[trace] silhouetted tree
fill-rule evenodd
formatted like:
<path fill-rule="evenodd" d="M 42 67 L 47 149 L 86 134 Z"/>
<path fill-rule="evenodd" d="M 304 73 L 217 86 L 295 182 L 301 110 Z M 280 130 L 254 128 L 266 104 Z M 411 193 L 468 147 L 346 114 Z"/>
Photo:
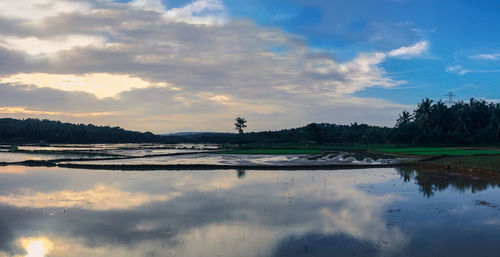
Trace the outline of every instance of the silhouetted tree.
<path fill-rule="evenodd" d="M 413 118 L 411 114 L 409 112 L 405 111 L 403 111 L 399 116 L 399 118 L 397 120 L 396 127 L 406 126 L 407 125 L 411 122 Z"/>
<path fill-rule="evenodd" d="M 246 119 L 241 117 L 237 117 L 235 120 L 237 121 L 234 123 L 236 131 L 237 129 L 239 134 L 243 134 L 245 132 L 242 130 L 248 126 L 246 125 L 247 121 Z"/>
<path fill-rule="evenodd" d="M 420 101 L 422 102 L 418 104 L 416 111 L 415 109 L 414 114 L 415 121 L 422 129 L 424 133 L 424 136 L 429 136 L 429 135 L 431 128 L 431 115 L 433 108 L 433 101 L 428 98 L 427 98 Z"/>
<path fill-rule="evenodd" d="M 247 122 L 246 118 L 238 117 L 234 120 L 237 121 L 234 123 L 236 131 L 237 129 L 239 134 L 239 147 L 241 147 L 241 144 L 243 139 L 242 137 L 244 132 L 244 128 L 248 127 L 247 126 L 246 124 Z"/>
<path fill-rule="evenodd" d="M 500 104 L 495 104 L 497 105 L 491 105 L 491 110 L 490 125 L 493 130 L 494 130 L 495 140 L 496 141 L 498 141 L 499 137 L 500 129 Z"/>

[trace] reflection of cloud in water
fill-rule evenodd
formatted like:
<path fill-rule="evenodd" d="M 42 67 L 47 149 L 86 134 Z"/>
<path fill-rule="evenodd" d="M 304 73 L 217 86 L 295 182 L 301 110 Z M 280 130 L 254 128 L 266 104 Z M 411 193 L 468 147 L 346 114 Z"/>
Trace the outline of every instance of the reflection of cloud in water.
<path fill-rule="evenodd" d="M 26 173 L 27 170 L 26 167 L 22 166 L 2 166 L 0 169 L 0 174 L 21 174 Z"/>
<path fill-rule="evenodd" d="M 385 169 L 367 171 L 350 171 L 346 177 L 345 172 L 328 172 L 327 190 L 317 186 L 323 184 L 321 180 L 316 183 L 310 183 L 310 172 L 255 172 L 244 178 L 245 184 L 234 176 L 228 177 L 225 173 L 210 174 L 212 179 L 206 179 L 203 174 L 189 175 L 174 183 L 174 188 L 183 188 L 187 191 L 202 192 L 216 191 L 213 199 L 228 203 L 235 203 L 228 206 L 215 207 L 226 217 L 222 224 L 218 222 L 205 224 L 204 220 L 191 220 L 191 229 L 178 233 L 174 240 L 175 244 L 169 247 L 170 251 L 178 256 L 239 256 L 243 253 L 247 256 L 268 256 L 277 245 L 287 237 L 319 232 L 325 235 L 347 235 L 374 245 L 385 251 L 392 251 L 403 247 L 408 239 L 395 227 L 388 228 L 382 217 L 385 212 L 385 207 L 398 198 L 391 195 L 373 196 L 358 190 L 353 186 L 358 184 L 384 182 L 397 176 L 387 176 Z M 191 211 L 210 215 L 209 206 L 202 206 Z M 288 198 L 296 198 L 293 209 L 287 209 Z M 263 204 L 269 206 L 269 212 L 263 213 L 259 209 Z M 139 227 L 154 230 L 154 223 Z M 179 200 L 188 201 L 184 204 L 190 204 L 193 199 L 187 197 Z M 288 184 L 287 190 L 282 190 L 281 184 Z M 156 227 L 161 228 L 161 220 Z M 318 178 L 325 174 L 318 173 Z M 194 219 L 198 217 L 189 215 Z"/>
<path fill-rule="evenodd" d="M 341 170 L 319 171 L 312 172 L 306 171 L 254 171 L 247 174 L 246 172 L 243 180 L 230 176 L 224 172 L 197 171 L 192 173 L 186 172 L 181 176 L 170 182 L 173 187 L 180 191 L 211 191 L 232 189 L 237 186 L 242 186 L 246 184 L 251 184 L 254 186 L 267 184 L 271 186 L 275 183 L 292 183 L 285 178 L 301 179 L 303 183 L 299 186 L 287 189 L 290 190 L 301 190 L 296 193 L 318 193 L 322 194 L 322 191 L 318 191 L 317 183 L 312 186 L 308 182 L 312 176 L 325 177 L 328 188 L 341 184 L 346 184 L 354 186 L 362 184 L 367 184 L 382 183 L 393 179 L 397 179 L 399 176 L 395 174 L 389 175 L 386 168 L 373 169 L 355 170 Z"/>
<path fill-rule="evenodd" d="M 97 210 L 128 209 L 150 203 L 154 201 L 166 201 L 180 194 L 175 192 L 169 194 L 159 195 L 151 195 L 140 193 L 132 193 L 119 190 L 119 189 L 102 185 L 98 185 L 94 188 L 89 190 L 77 192 L 69 191 L 60 191 L 47 193 L 33 192 L 28 191 L 21 194 L 20 193 L 5 195 L 0 195 L 0 203 L 18 207 L 36 208 L 40 209 L 45 208 L 80 208 Z"/>
<path fill-rule="evenodd" d="M 191 175 L 185 175 L 179 178 L 172 182 L 172 187 L 183 191 L 194 192 L 192 191 L 200 192 L 222 190 L 226 190 L 231 189 L 238 185 L 245 184 L 236 177 L 231 176 L 227 176 L 227 174 L 217 174 L 213 176 L 211 173 L 210 175 L 204 174 L 193 174 Z M 203 171 L 199 173 L 204 173 Z"/>
<path fill-rule="evenodd" d="M 229 177 L 216 178 L 209 183 L 198 180 L 195 176 L 183 179 L 191 182 L 188 188 L 196 188 L 200 190 L 234 189 L 227 193 L 236 198 L 246 198 L 247 207 L 232 210 L 233 216 L 240 216 L 245 218 L 245 224 L 251 224 L 251 233 L 245 233 L 245 226 L 239 226 L 244 237 L 229 236 L 223 240 L 229 245 L 246 244 L 257 242 L 262 238 L 266 239 L 266 244 L 259 243 L 255 245 L 255 249 L 259 249 L 265 253 L 265 248 L 271 248 L 287 237 L 293 235 L 304 235 L 314 232 L 319 232 L 327 235 L 344 234 L 370 243 L 384 250 L 390 251 L 398 250 L 389 248 L 403 248 L 408 239 L 395 227 L 388 228 L 382 217 L 387 206 L 398 198 L 390 194 L 374 196 L 356 189 L 355 185 L 371 183 L 382 183 L 398 177 L 395 173 L 391 176 L 387 174 L 387 169 L 371 169 L 358 171 L 329 171 L 324 181 L 318 181 L 311 183 L 311 172 L 257 172 L 248 174 L 244 180 L 251 188 L 246 187 L 244 183 L 237 187 L 235 186 L 242 181 L 234 177 Z M 177 239 L 182 242 L 182 256 L 200 256 L 187 254 L 186 249 L 194 249 L 200 233 L 204 233 L 208 235 L 217 234 L 214 230 L 224 230 L 234 231 L 239 227 L 235 225 L 226 226 L 209 224 L 201 229 L 197 227 Z M 265 204 L 269 206 L 283 206 L 283 200 L 292 201 L 296 206 L 291 213 L 275 212 L 274 218 L 272 213 L 262 214 L 255 210 L 259 203 L 251 203 L 266 198 Z M 203 249 L 217 249 L 219 241 L 215 240 L 211 246 Z M 288 184 L 287 190 L 280 190 L 280 184 Z M 321 177 L 326 174 L 318 172 L 312 174 Z M 281 217 L 288 217 L 287 221 L 280 221 Z M 247 256 L 260 256 L 256 252 Z M 236 256 L 236 252 L 227 256 Z M 204 244 L 211 243 L 205 240 Z M 323 188 L 317 186 L 323 184 Z"/>
<path fill-rule="evenodd" d="M 395 158 L 389 159 L 380 159 L 362 158 L 358 160 L 354 157 L 346 157 L 345 154 L 334 154 L 316 158 L 311 158 L 314 156 L 306 155 L 289 155 L 283 154 L 273 155 L 251 154 L 245 154 L 241 155 L 229 154 L 198 153 L 184 155 L 147 157 L 143 158 L 118 159 L 102 160 L 72 161 L 63 162 L 63 163 L 101 165 L 173 165 L 182 164 L 187 165 L 192 164 L 225 165 L 240 165 L 244 166 L 261 165 L 277 166 L 284 165 L 356 165 L 367 164 L 372 165 L 389 164 L 398 162 L 402 159 Z"/>
<path fill-rule="evenodd" d="M 9 195 L 0 196 L 0 202 L 9 206 L 35 208 L 77 208 L 68 213 L 56 215 L 51 218 L 35 213 L 23 217 L 23 223 L 44 225 L 36 228 L 51 238 L 55 246 L 50 256 L 269 256 L 288 238 L 306 236 L 310 234 L 335 235 L 344 235 L 361 241 L 385 252 L 396 251 L 405 245 L 407 238 L 394 227 L 387 227 L 383 219 L 387 205 L 398 199 L 391 194 L 372 195 L 356 188 L 360 185 L 385 182 L 399 177 L 385 169 L 334 171 L 267 171 L 250 172 L 241 180 L 233 172 L 221 171 L 186 172 L 153 172 L 101 173 L 116 176 L 113 188 L 92 181 L 98 172 L 84 172 L 60 173 L 59 176 L 75 176 L 82 179 L 72 179 L 73 183 L 85 182 L 89 189 L 75 192 L 68 190 L 45 192 L 20 191 Z M 90 198 L 93 204 L 87 204 Z"/>
<path fill-rule="evenodd" d="M 183 256 L 187 257 L 208 256 L 232 257 L 235 256 L 270 256 L 277 242 L 284 235 L 279 235 L 279 232 L 273 229 L 245 225 L 243 224 L 212 224 L 202 227 L 193 229 L 183 234 L 176 238 L 181 243 L 173 246 L 173 248 L 169 248 L 170 256 Z"/>
<path fill-rule="evenodd" d="M 28 237 L 26 238 L 24 237 L 19 239 L 19 243 L 23 250 L 26 251 L 26 255 L 22 255 L 22 256 L 27 257 L 44 257 L 48 255 L 51 251 L 53 249 L 53 245 L 51 241 L 48 239 L 44 237 L 32 238 L 34 237 Z"/>
<path fill-rule="evenodd" d="M 489 219 L 484 221 L 481 223 L 488 225 L 500 226 L 500 219 Z"/>

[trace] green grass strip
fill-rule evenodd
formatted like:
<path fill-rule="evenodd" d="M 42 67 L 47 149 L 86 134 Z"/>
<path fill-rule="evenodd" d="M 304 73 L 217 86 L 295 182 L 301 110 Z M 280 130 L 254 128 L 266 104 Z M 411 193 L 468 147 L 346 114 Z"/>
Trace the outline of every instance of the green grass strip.
<path fill-rule="evenodd" d="M 491 150 L 483 149 L 471 149 L 451 148 L 429 147 L 424 147 L 420 148 L 404 148 L 382 149 L 377 149 L 377 151 L 388 153 L 398 154 L 417 155 L 433 156 L 442 155 L 459 156 L 482 155 L 489 155 L 500 154 L 500 151 Z"/>
<path fill-rule="evenodd" d="M 440 159 L 429 162 L 441 165 L 445 165 L 463 167 L 480 169 L 484 169 L 493 171 L 500 172 L 500 155 L 490 155 L 486 156 L 464 156 L 456 157 L 458 156 L 440 158 Z"/>

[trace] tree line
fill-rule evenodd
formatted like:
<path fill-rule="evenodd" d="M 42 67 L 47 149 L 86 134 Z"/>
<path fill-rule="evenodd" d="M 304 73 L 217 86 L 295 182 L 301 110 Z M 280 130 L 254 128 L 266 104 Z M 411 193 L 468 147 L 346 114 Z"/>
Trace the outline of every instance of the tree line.
<path fill-rule="evenodd" d="M 461 101 L 448 105 L 441 101 L 435 102 L 425 97 L 412 112 L 404 111 L 395 119 L 395 127 L 372 126 L 365 124 L 353 123 L 349 125 L 341 125 L 325 123 L 312 123 L 302 127 L 275 131 L 269 131 L 242 133 L 247 123 L 246 119 L 238 117 L 235 124 L 238 133 L 199 133 L 180 136 L 176 135 L 165 136 L 155 135 L 149 132 L 144 133 L 125 130 L 119 127 L 100 126 L 64 123 L 56 121 L 33 119 L 18 120 L 5 118 L 0 120 L 0 142 L 37 142 L 41 140 L 51 143 L 131 143 L 138 142 L 184 143 L 277 144 L 380 144 L 453 145 L 482 145 L 499 143 L 500 137 L 500 104 L 487 102 L 483 100 L 470 99 L 469 101 Z"/>
<path fill-rule="evenodd" d="M 435 102 L 425 97 L 418 105 L 416 109 L 412 113 L 404 111 L 400 114 L 393 132 L 393 140 L 397 142 L 420 144 L 429 144 L 433 143 L 448 144 L 489 144 L 498 142 L 500 134 L 500 104 L 496 103 L 489 103 L 484 100 L 477 100 L 472 98 L 468 101 L 458 101 L 449 106 L 441 101 Z"/>
<path fill-rule="evenodd" d="M 201 133 L 192 135 L 169 137 L 170 141 L 196 143 L 217 143 L 222 144 L 226 143 L 237 144 L 305 144 L 356 144 L 361 143 L 365 144 L 386 143 L 390 143 L 389 139 L 392 129 L 387 127 L 380 127 L 354 123 L 350 125 L 340 125 L 324 123 L 312 123 L 303 127 L 273 131 L 269 131 L 242 133 Z"/>
<path fill-rule="evenodd" d="M 179 140 L 199 143 L 203 142 L 222 143 L 234 143 L 241 142 L 249 144 L 256 143 L 301 143 L 306 144 L 310 143 L 323 144 L 388 144 L 443 145 L 483 145 L 499 143 L 500 137 L 500 103 L 489 103 L 484 100 L 471 99 L 467 101 L 459 101 L 449 105 L 440 100 L 436 102 L 426 97 L 419 102 L 416 109 L 411 112 L 403 111 L 395 121 L 396 123 L 393 128 L 354 123 L 349 125 L 341 125 L 325 123 L 312 123 L 303 127 L 274 131 L 254 132 L 242 134 L 240 130 L 239 136 L 229 133 L 216 133 L 192 135 Z"/>
<path fill-rule="evenodd" d="M 42 141 L 49 143 L 98 143 L 153 142 L 158 142 L 160 137 L 148 132 L 143 133 L 139 132 L 125 130 L 119 127 L 99 126 L 92 125 L 64 123 L 59 121 L 44 120 L 36 119 L 26 119 L 22 120 L 6 118 L 0 119 L 0 142 L 13 143 L 19 142 L 26 143 L 26 142 L 35 143 Z"/>

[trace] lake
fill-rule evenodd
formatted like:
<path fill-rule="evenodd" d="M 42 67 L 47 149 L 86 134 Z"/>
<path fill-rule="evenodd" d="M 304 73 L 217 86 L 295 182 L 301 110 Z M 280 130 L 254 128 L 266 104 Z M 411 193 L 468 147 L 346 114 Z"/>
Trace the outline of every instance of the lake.
<path fill-rule="evenodd" d="M 273 256 L 500 256 L 500 190 L 496 182 L 429 171 L 403 168 L 383 168 L 342 170 L 284 171 L 213 170 L 209 171 L 109 171 L 14 166 L 0 167 L 0 256 L 65 256 Z"/>

